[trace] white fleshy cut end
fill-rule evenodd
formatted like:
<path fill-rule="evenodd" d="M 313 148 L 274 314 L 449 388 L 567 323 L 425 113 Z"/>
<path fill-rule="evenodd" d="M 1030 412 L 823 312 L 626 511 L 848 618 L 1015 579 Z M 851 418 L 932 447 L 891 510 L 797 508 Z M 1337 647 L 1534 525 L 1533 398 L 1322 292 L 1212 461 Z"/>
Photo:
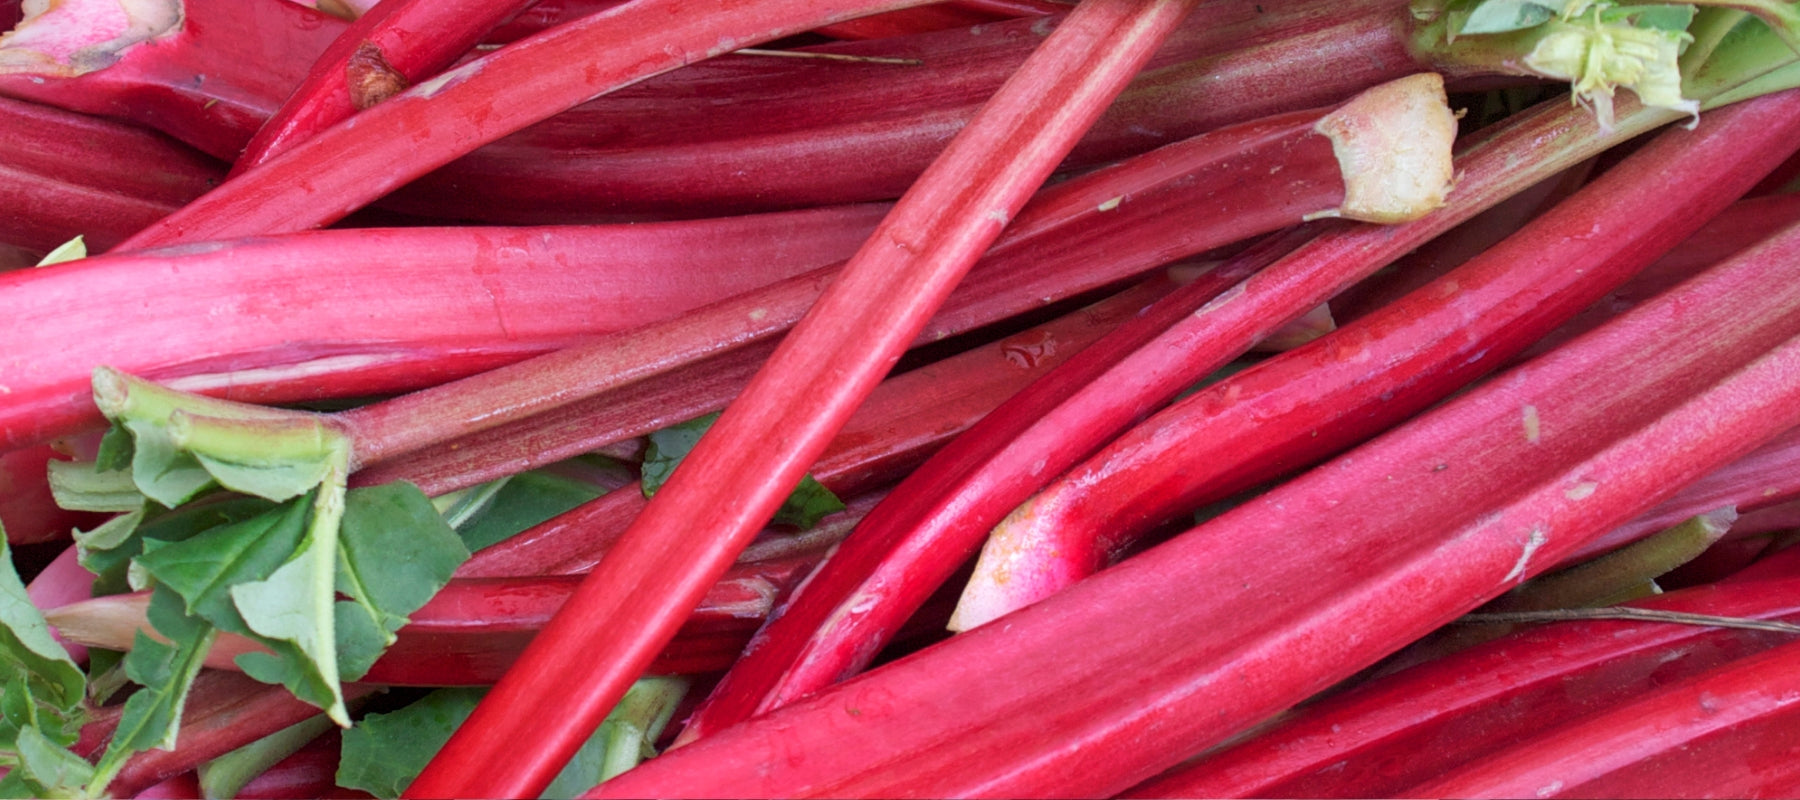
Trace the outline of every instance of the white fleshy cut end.
<path fill-rule="evenodd" d="M 184 16 L 181 0 L 26 0 L 22 5 L 24 16 L 17 27 L 0 37 L 0 74 L 24 73 L 55 77 L 74 77 L 112 65 L 126 49 L 177 30 Z"/>
<path fill-rule="evenodd" d="M 1413 220 L 1443 205 L 1453 182 L 1451 148 L 1457 130 L 1455 115 L 1448 107 L 1441 75 L 1422 73 L 1371 88 L 1319 121 L 1313 129 L 1331 140 L 1346 186 L 1345 200 L 1334 215 L 1370 222 L 1395 223 Z"/>

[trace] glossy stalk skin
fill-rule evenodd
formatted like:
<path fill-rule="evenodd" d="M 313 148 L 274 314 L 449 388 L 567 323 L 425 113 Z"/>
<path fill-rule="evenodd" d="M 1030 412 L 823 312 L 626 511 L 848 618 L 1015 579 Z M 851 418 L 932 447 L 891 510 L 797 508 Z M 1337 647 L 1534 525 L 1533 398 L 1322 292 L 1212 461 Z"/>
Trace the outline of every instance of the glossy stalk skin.
<path fill-rule="evenodd" d="M 1746 456 L 1696 481 L 1643 515 L 1597 539 L 1572 556 L 1572 560 L 1581 559 L 1639 539 L 1694 515 L 1725 506 L 1734 506 L 1741 512 L 1749 512 L 1800 499 L 1800 428 L 1786 433 Z M 1742 534 L 1732 533 L 1727 538 L 1741 538 Z"/>
<path fill-rule="evenodd" d="M 120 245 L 128 249 L 303 230 L 332 223 L 415 178 L 478 147 L 611 90 L 734 49 L 780 38 L 832 21 L 915 4 L 920 0 L 763 0 L 722 8 L 713 0 L 654 0 L 627 4 L 562 25 L 471 62 L 399 94 L 245 172 Z M 660 31 L 654 39 L 636 35 L 645 30 Z"/>
<path fill-rule="evenodd" d="M 1800 229 L 1791 229 L 1722 268 L 1540 360 L 1514 369 L 1207 523 L 1012 615 L 1006 623 L 985 626 L 670 752 L 600 787 L 588 796 L 1104 796 L 1123 790 L 1316 693 L 1547 567 L 1574 548 L 1800 421 L 1800 288 L 1776 279 L 1800 252 Z M 1666 352 L 1671 358 L 1644 363 L 1631 355 Z M 1525 436 L 1534 415 L 1538 436 Z"/>
<path fill-rule="evenodd" d="M 852 674 L 868 662 L 889 620 L 904 618 L 906 606 L 944 579 L 960 557 L 934 558 L 937 551 L 972 552 L 987 529 L 1056 469 L 1050 467 L 1040 476 L 1021 477 L 1016 470 L 967 471 L 962 475 L 915 501 L 923 512 L 909 519 L 889 517 L 898 534 L 877 546 L 847 545 L 857 559 L 836 559 L 759 638 L 760 642 L 715 697 L 726 697 L 733 717 L 814 691 Z M 1543 146 L 1548 133 L 1576 129 L 1594 135 L 1583 117 L 1559 107 L 1527 119 L 1461 157 L 1461 180 L 1447 206 L 1417 221 L 1388 227 L 1347 228 L 1325 233 L 1230 290 L 1231 302 L 1217 304 L 1171 331 L 1147 352 L 1177 353 L 1193 362 L 1222 362 L 1355 281 L 1513 193 L 1586 157 L 1578 150 Z M 1511 166 L 1519 153 L 1545 170 L 1534 176 Z M 978 464 L 989 453 L 971 447 Z M 1589 140 L 1588 150 L 1599 150 L 1599 140 Z M 1020 421 L 1035 424 L 1035 416 L 1027 414 Z M 1029 458 L 1010 466 L 1036 464 Z"/>
<path fill-rule="evenodd" d="M 552 615 L 565 603 L 580 581 L 579 575 L 534 577 L 459 579 L 450 583 L 412 616 L 396 641 L 359 681 L 368 684 L 414 686 L 477 686 L 494 684 Z M 769 612 L 826 555 L 821 548 L 772 561 L 736 565 L 711 589 L 667 649 L 653 662 L 652 673 L 688 674 L 718 671 L 727 668 Z M 144 618 L 148 592 L 92 598 L 50 610 L 47 617 L 72 640 L 90 647 L 129 649 L 136 631 L 152 632 Z M 261 647 L 237 635 L 222 634 L 206 657 L 208 668 L 236 672 L 233 658 Z"/>
<path fill-rule="evenodd" d="M 1672 130 L 1507 239 L 1441 278 L 1337 331 L 1198 392 L 1133 429 L 1024 504 L 995 531 L 960 606 L 958 620 L 973 627 L 1056 592 L 1103 567 L 1154 525 L 1272 478 L 1303 468 L 1398 423 L 1503 364 L 1536 340 L 1629 279 L 1722 210 L 1800 145 L 1800 91 L 1764 98 L 1710 114 L 1698 131 Z M 1634 198 L 1648 195 L 1670 198 L 1653 209 L 1642 208 Z"/>
<path fill-rule="evenodd" d="M 16 323 L 10 352 L 30 355 L 0 364 L 0 384 L 11 389 L 0 415 L 0 449 L 23 446 L 101 424 L 91 400 L 90 372 L 103 363 L 180 388 L 264 403 L 353 396 L 416 388 L 502 365 L 569 344 L 578 338 L 646 323 L 845 257 L 878 219 L 880 208 L 843 208 L 714 221 L 582 228 L 483 228 L 326 231 L 91 258 L 47 268 L 0 274 L 0 314 Z M 77 307 L 112 309 L 111 314 L 69 314 Z"/>
<path fill-rule="evenodd" d="M 536 794 L 546 785 L 671 636 L 682 618 L 767 519 L 924 326 L 955 285 L 1026 203 L 1078 139 L 1194 5 L 1191 1 L 1085 0 L 1001 88 L 909 191 L 734 404 L 725 411 L 604 559 L 408 789 L 408 796 Z M 531 757 L 498 759 L 516 752 L 521 742 L 533 742 Z M 568 715 L 547 726 L 545 716 L 553 712 Z"/>
<path fill-rule="evenodd" d="M 1044 325 L 885 380 L 857 410 L 808 473 L 839 495 L 859 494 L 899 478 L 937 448 L 974 424 L 1013 394 L 1138 313 L 1173 288 L 1166 280 L 1154 279 L 1117 296 Z M 647 503 L 635 486 L 612 493 L 475 554 L 456 574 L 467 577 L 584 573 L 592 569 Z M 745 369 L 744 382 L 760 362 L 758 358 Z"/>
<path fill-rule="evenodd" d="M 232 167 L 235 174 L 257 165 L 412 84 L 436 75 L 473 47 L 491 29 L 529 5 L 532 0 L 384 0 L 343 30 L 313 65 L 303 81 L 250 140 Z"/>
<path fill-rule="evenodd" d="M 1609 709 L 1713 667 L 1792 640 L 1785 634 L 1660 623 L 1595 621 L 1541 625 L 1369 682 L 1301 708 L 1250 739 L 1194 761 L 1129 791 L 1127 797 L 1393 797 L 1413 786 L 1571 720 Z M 1765 584 L 1704 586 L 1636 602 L 1631 606 L 1737 618 L 1800 619 L 1799 579 L 1790 577 Z"/>
<path fill-rule="evenodd" d="M 899 196 L 1049 29 L 1042 21 L 1017 20 L 960 31 L 814 48 L 817 52 L 920 59 L 921 65 L 864 64 L 732 56 L 624 90 L 501 140 L 400 190 L 383 204 L 420 214 L 469 216 L 499 222 L 523 218 L 578 221 L 605 214 L 717 214 Z M 1065 166 L 1093 167 L 1228 125 L 1342 101 L 1367 87 L 1432 67 L 1407 53 L 1405 9 L 1392 2 L 1254 4 L 1234 1 L 1215 4 L 1205 24 L 1185 24 L 1075 148 Z"/>
<path fill-rule="evenodd" d="M 1114 400 L 1117 428 L 1166 397 L 1153 393 L 1159 387 L 1169 396 L 1193 380 L 1184 375 L 1160 376 L 1132 356 L 1179 317 L 1187 316 L 1300 242 L 1311 232 L 1295 229 L 1229 261 L 1151 306 L 1007 400 L 911 473 L 834 554 L 830 564 L 812 577 L 799 599 L 784 606 L 740 664 L 735 665 L 686 724 L 677 742 L 687 742 L 784 703 L 863 668 L 955 569 L 974 555 L 985 510 L 956 492 L 984 473 L 1005 473 L 1023 449 L 1020 471 L 1055 471 L 1057 451 L 1006 445 L 1051 430 L 1080 447 L 1095 425 L 1065 420 L 1067 406 L 1085 407 L 1104 419 L 1107 397 L 1080 404 L 1083 386 L 1151 387 L 1136 404 Z"/>
<path fill-rule="evenodd" d="M 161 135 L 125 124 L 24 101 L 0 98 L 0 196 L 12 197 L 6 214 L 0 217 L 0 240 L 44 254 L 80 234 L 92 251 L 103 251 L 203 193 L 224 178 L 219 163 Z"/>
<path fill-rule="evenodd" d="M 1547 731 L 1453 771 L 1395 793 L 1403 797 L 1723 797 L 1785 797 L 1800 789 L 1800 765 L 1793 757 L 1800 744 L 1800 695 L 1792 690 L 1792 677 L 1800 666 L 1800 643 L 1787 642 L 1758 654 L 1732 661 L 1678 684 L 1645 694 L 1595 715 Z"/>
<path fill-rule="evenodd" d="M 0 74 L 0 95 L 47 104 L 74 111 L 129 120 L 164 132 L 226 163 L 235 158 L 249 136 L 306 74 L 307 69 L 344 26 L 319 12 L 287 2 L 235 2 L 231 0 L 166 0 L 181 21 L 175 30 L 119 51 L 111 65 L 71 76 L 77 70 L 61 64 L 45 64 L 35 54 L 39 45 L 52 50 L 61 44 L 59 31 L 50 42 L 21 42 L 17 34 L 0 44 Z M 65 12 L 78 6 L 67 2 Z"/>
<path fill-rule="evenodd" d="M 1311 129 L 1327 111 L 1317 110 L 1267 118 L 1188 139 L 1039 192 L 975 266 L 913 341 L 924 344 L 1122 280 L 1175 259 L 1289 225 L 1304 216 L 1333 209 L 1345 202 L 1345 178 L 1331 144 Z M 776 336 L 791 328 L 837 278 L 838 268 L 817 270 L 644 328 L 627 331 L 474 378 L 346 413 L 342 419 L 355 435 L 358 463 L 373 464 L 427 446 L 451 430 L 475 432 L 579 401 L 587 408 L 612 408 L 612 400 L 581 400 L 716 353 Z M 516 428 L 485 439 L 512 449 Z M 702 398 L 697 394 L 658 414 L 666 418 Z M 461 457 L 475 457 L 476 451 L 459 447 Z"/>

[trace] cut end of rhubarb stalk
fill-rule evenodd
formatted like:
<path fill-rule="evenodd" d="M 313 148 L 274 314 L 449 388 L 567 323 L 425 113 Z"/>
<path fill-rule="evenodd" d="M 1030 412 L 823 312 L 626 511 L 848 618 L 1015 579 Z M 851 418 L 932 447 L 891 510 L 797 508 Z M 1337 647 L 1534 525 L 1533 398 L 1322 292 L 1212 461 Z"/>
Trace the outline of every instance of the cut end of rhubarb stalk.
<path fill-rule="evenodd" d="M 0 37 L 0 74 L 25 73 L 57 77 L 74 77 L 112 65 L 132 46 L 170 34 L 180 28 L 185 12 L 180 0 L 25 0 L 22 5 L 24 16 L 16 28 Z"/>
<path fill-rule="evenodd" d="M 1441 76 L 1429 72 L 1396 80 L 1368 90 L 1319 121 L 1314 130 L 1330 138 L 1346 184 L 1345 201 L 1339 209 L 1323 214 L 1379 223 L 1398 223 L 1415 219 L 1443 205 L 1453 182 L 1451 148 L 1456 132 L 1456 120 L 1447 103 Z"/>

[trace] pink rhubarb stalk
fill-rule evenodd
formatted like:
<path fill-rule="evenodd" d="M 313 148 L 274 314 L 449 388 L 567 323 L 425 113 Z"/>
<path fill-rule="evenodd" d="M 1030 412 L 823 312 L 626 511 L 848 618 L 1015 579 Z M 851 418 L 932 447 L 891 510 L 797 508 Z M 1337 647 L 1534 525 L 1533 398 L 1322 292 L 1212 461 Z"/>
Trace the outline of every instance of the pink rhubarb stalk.
<path fill-rule="evenodd" d="M 8 389 L 0 417 L 0 449 L 21 446 L 99 424 L 88 377 L 97 364 L 107 364 L 184 389 L 266 402 L 404 390 L 499 366 L 569 344 L 578 337 L 633 327 L 842 258 L 854 249 L 881 212 L 879 208 L 842 208 L 716 221 L 581 228 L 489 228 L 326 231 L 151 252 L 101 256 L 40 269 L 0 274 L 0 315 L 14 321 L 9 348 L 33 357 L 0 362 L 0 385 Z M 112 314 L 71 314 L 76 308 L 108 308 Z"/>
<path fill-rule="evenodd" d="M 1800 694 L 1792 690 L 1792 677 L 1800 665 L 1800 643 L 1792 642 L 1728 663 L 1587 718 L 1558 727 L 1477 760 L 1459 769 L 1397 792 L 1394 796 L 1494 798 L 1523 797 L 1786 797 L 1800 790 L 1800 763 L 1791 757 L 1800 746 Z"/>
<path fill-rule="evenodd" d="M 249 136 L 298 83 L 343 25 L 313 10 L 285 2 L 237 2 L 233 0 L 66 0 L 36 4 L 37 11 L 0 39 L 0 94 L 81 112 L 127 119 L 156 128 L 225 161 L 233 160 Z"/>
<path fill-rule="evenodd" d="M 1540 360 L 1503 374 L 1381 437 L 1195 529 L 1013 615 L 663 755 L 604 785 L 589 796 L 1102 796 L 1120 791 L 1325 688 L 1550 565 L 1584 542 L 1800 421 L 1800 286 L 1777 279 L 1800 253 L 1800 229 L 1791 229 L 1722 268 Z M 1670 356 L 1648 362 L 1633 357 L 1645 351 Z"/>
<path fill-rule="evenodd" d="M 530 4 L 530 0 L 384 0 L 345 29 L 315 63 L 306 78 L 252 138 L 232 168 L 236 173 L 257 165 L 363 109 L 441 71 L 474 46 L 488 31 Z"/>
<path fill-rule="evenodd" d="M 363 683 L 412 686 L 490 685 L 500 677 L 537 632 L 567 600 L 581 579 L 574 576 L 456 579 L 410 616 L 411 621 L 397 633 L 398 639 L 359 681 Z M 657 674 L 686 674 L 718 671 L 728 666 L 769 612 L 824 556 L 824 546 L 769 562 L 739 564 L 714 585 L 650 669 Z M 145 617 L 149 592 L 90 598 L 51 609 L 45 616 L 68 639 L 87 646 L 129 651 L 137 631 L 155 635 Z M 234 634 L 222 634 L 205 657 L 208 668 L 237 672 L 235 657 L 263 649 L 259 644 Z"/>
<path fill-rule="evenodd" d="M 908 482 L 925 491 L 911 498 L 898 490 L 888 503 L 896 513 L 865 525 L 883 535 L 854 536 L 757 639 L 749 654 L 715 691 L 705 716 L 731 720 L 819 689 L 856 672 L 871 660 L 885 635 L 977 548 L 987 530 L 1038 486 L 1099 445 L 1100 440 L 1064 447 L 1067 425 L 1045 424 L 1045 414 L 1027 412 L 1008 422 L 992 414 L 985 427 L 1000 432 L 1002 424 L 1029 427 L 1035 440 L 1015 446 L 1011 438 L 998 436 L 983 445 L 971 440 L 923 468 Z M 1188 374 L 1201 375 L 1344 287 L 1489 206 L 1629 136 L 1624 129 L 1669 120 L 1665 114 L 1624 115 L 1614 136 L 1599 136 L 1590 120 L 1558 103 L 1523 119 L 1462 155 L 1462 178 L 1447 206 L 1413 223 L 1327 232 L 1227 292 L 1230 302 L 1214 302 L 1143 349 L 1147 364 L 1159 353 L 1195 365 Z M 1078 419 L 1088 398 L 1130 403 L 1126 388 L 1141 385 L 1136 378 L 1099 381 L 1062 405 L 1057 420 Z M 1583 132 L 1549 147 L 1550 133 L 1572 128 Z M 1535 164 L 1543 171 L 1517 169 L 1518 162 Z M 1053 465 L 1052 454 L 1066 461 Z"/>
<path fill-rule="evenodd" d="M 245 172 L 120 246 L 135 249 L 169 244 L 303 230 L 336 221 L 399 186 L 485 144 L 604 93 L 689 63 L 800 32 L 828 22 L 920 2 L 916 0 L 758 0 L 723 8 L 703 0 L 643 0 L 585 17 L 516 43 L 407 90 Z"/>
<path fill-rule="evenodd" d="M 1138 313 L 1172 287 L 1164 280 L 1152 280 L 1133 290 L 1050 323 L 885 380 L 854 413 L 808 473 L 839 495 L 860 494 L 900 477 L 933 450 L 965 430 L 1013 394 Z M 475 554 L 457 573 L 469 577 L 584 573 L 590 571 L 647 503 L 635 486 L 612 493 Z"/>
<path fill-rule="evenodd" d="M 7 145 L 0 149 L 0 196 L 12 197 L 6 214 L 0 217 L 0 241 L 44 253 L 79 235 L 95 252 L 109 248 L 215 186 L 224 177 L 220 164 L 161 135 L 116 122 L 20 101 L 0 99 L 0 137 Z"/>
<path fill-rule="evenodd" d="M 1138 426 L 1021 506 L 994 530 L 952 623 L 966 630 L 1061 590 L 1099 569 L 1164 520 L 1309 464 L 1393 425 L 1493 369 L 1632 276 L 1716 214 L 1800 145 L 1800 92 L 1776 95 L 1709 114 L 1699 132 L 1671 131 L 1512 236 L 1456 270 L 1346 327 L 1203 390 Z M 1650 210 L 1631 199 L 1647 193 L 1671 198 Z"/>
<path fill-rule="evenodd" d="M 1190 2 L 1087 0 L 1038 49 L 922 176 L 741 396 L 701 441 L 604 560 L 408 790 L 410 796 L 535 794 L 542 789 L 674 632 L 675 627 L 817 457 L 951 289 L 1189 8 Z M 520 742 L 533 742 L 529 756 L 518 758 Z"/>
<path fill-rule="evenodd" d="M 1367 683 L 1297 710 L 1273 727 L 1244 742 L 1206 756 L 1130 791 L 1130 797 L 1391 797 L 1415 785 L 1564 722 L 1607 709 L 1711 667 L 1791 640 L 1791 634 L 1652 622 L 1591 621 L 1539 626 Z M 1630 604 L 1639 608 L 1746 619 L 1800 619 L 1800 604 L 1790 592 L 1800 589 L 1800 580 L 1790 577 L 1773 584 L 1700 587 Z"/>
<path fill-rule="evenodd" d="M 1303 216 L 1327 212 L 1345 203 L 1345 176 L 1327 138 L 1311 130 L 1328 111 L 1318 110 L 1275 116 L 1191 138 L 1044 190 L 1026 206 L 914 340 L 927 343 L 1116 282 L 1172 260 L 1292 224 Z M 835 278 L 836 269 L 821 269 L 645 328 L 628 331 L 506 369 L 348 413 L 342 419 L 357 435 L 359 462 L 369 464 L 403 454 L 443 438 L 443 425 L 421 427 L 412 421 L 424 412 L 467 433 L 481 427 L 504 426 L 481 440 L 513 452 L 526 423 L 512 424 L 522 416 L 540 415 L 598 392 L 615 389 L 716 353 L 776 336 L 791 328 Z M 721 385 L 726 361 L 740 367 L 741 357 L 719 355 L 711 366 L 684 368 L 704 373 L 682 381 Z M 619 413 L 616 399 L 590 397 L 557 418 Z M 717 408 L 695 406 L 705 396 L 694 393 L 655 413 L 664 417 L 697 408 L 689 417 Z M 458 445 L 464 457 L 478 457 L 479 450 Z M 1280 163 L 1281 170 L 1269 170 L 1262 161 Z"/>

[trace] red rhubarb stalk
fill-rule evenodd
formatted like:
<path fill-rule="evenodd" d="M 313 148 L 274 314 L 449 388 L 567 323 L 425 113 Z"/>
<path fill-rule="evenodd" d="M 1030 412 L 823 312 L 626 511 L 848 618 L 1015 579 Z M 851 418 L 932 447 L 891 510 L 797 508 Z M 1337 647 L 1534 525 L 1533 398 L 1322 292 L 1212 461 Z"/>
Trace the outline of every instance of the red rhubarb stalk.
<path fill-rule="evenodd" d="M 969 629 L 1049 595 L 1100 569 L 1148 530 L 1167 519 L 1316 461 L 1395 424 L 1486 373 L 1632 276 L 1720 211 L 1800 146 L 1800 93 L 1791 91 L 1709 114 L 1699 132 L 1672 131 L 1482 255 L 1426 286 L 1316 341 L 1209 387 L 1133 429 L 1015 511 L 992 535 L 952 624 Z M 1648 192 L 1671 197 L 1655 209 L 1643 209 L 1634 199 Z"/>
<path fill-rule="evenodd" d="M 1542 359 L 1508 372 L 1375 440 L 1189 532 L 1011 616 L 672 751 L 602 786 L 593 796 L 1029 796 L 1098 796 L 1118 792 L 1304 699 L 1547 567 L 1573 548 L 1800 421 L 1800 288 L 1777 278 L 1800 252 L 1800 229 L 1791 229 L 1728 265 Z M 1645 351 L 1669 356 L 1648 362 L 1632 357 Z"/>
<path fill-rule="evenodd" d="M 473 149 L 606 92 L 686 64 L 846 18 L 916 3 L 920 0 L 758 0 L 721 9 L 700 0 L 644 0 L 582 18 L 521 41 L 409 89 L 243 173 L 121 245 L 130 249 L 301 230 L 334 222 L 397 187 Z M 658 31 L 654 38 L 640 35 L 646 29 Z"/>
<path fill-rule="evenodd" d="M 344 25 L 315 11 L 285 2 L 236 2 L 232 0 L 150 0 L 138 3 L 67 0 L 36 5 L 39 10 L 0 39 L 0 94 L 77 111 L 132 120 L 163 131 L 226 162 L 234 159 L 248 137 L 295 86 Z"/>
<path fill-rule="evenodd" d="M 941 485 L 926 484 L 931 464 L 910 479 L 914 486 L 930 490 L 910 499 L 899 491 L 888 503 L 896 513 L 886 518 L 873 515 L 867 527 L 884 535 L 854 536 L 777 618 L 712 697 L 722 719 L 740 719 L 753 710 L 772 708 L 855 673 L 871 660 L 882 638 L 975 549 L 988 529 L 1032 491 L 1104 440 L 1065 447 L 1067 425 L 1042 424 L 1045 415 L 1033 412 L 1005 424 L 1031 427 L 1036 441 L 1017 445 L 1002 435 L 985 444 L 968 443 L 937 457 L 945 478 Z M 1157 354 L 1195 364 L 1188 374 L 1196 375 L 1228 359 L 1345 286 L 1498 201 L 1581 160 L 1617 139 L 1599 136 L 1589 120 L 1559 104 L 1519 121 L 1462 156 L 1463 176 L 1447 207 L 1414 222 L 1386 228 L 1349 229 L 1326 233 L 1228 291 L 1230 301 L 1211 304 L 1205 314 L 1191 316 L 1146 348 L 1146 360 Z M 1546 147 L 1547 133 L 1574 127 L 1586 134 L 1572 143 Z M 1621 119 L 1620 126 L 1653 124 L 1670 116 L 1653 113 Z M 1085 410 L 1079 393 L 1059 411 L 1059 422 Z M 1085 396 L 1107 397 L 1108 381 L 1099 381 Z M 994 415 L 986 426 L 999 432 L 1002 418 Z M 1542 172 L 1517 168 L 1519 160 L 1539 166 Z M 1141 385 L 1136 377 L 1110 384 Z M 900 502 L 913 506 L 900 515 Z M 1052 453 L 1066 461 L 1052 464 Z"/>
<path fill-rule="evenodd" d="M 1420 665 L 1306 706 L 1247 741 L 1197 760 L 1130 791 L 1131 797 L 1392 797 L 1414 785 L 1569 720 L 1613 706 L 1716 665 L 1791 640 L 1791 634 L 1650 622 L 1594 621 L 1540 626 Z M 1705 586 L 1630 604 L 1635 607 L 1732 618 L 1792 620 L 1800 616 L 1793 592 L 1800 584 L 1792 577 L 1767 586 Z"/>
<path fill-rule="evenodd" d="M 1800 694 L 1791 689 L 1793 672 L 1800 667 L 1800 643 L 1789 643 L 1722 665 L 1681 682 L 1486 755 L 1462 768 L 1395 793 L 1403 797 L 1782 797 L 1800 789 L 1800 767 L 1790 755 L 1800 746 Z"/>
<path fill-rule="evenodd" d="M 457 579 L 445 586 L 398 631 L 398 639 L 360 680 L 370 684 L 417 686 L 490 685 L 497 680 L 549 618 L 565 603 L 581 579 L 577 576 Z M 769 612 L 824 556 L 824 547 L 773 561 L 737 565 L 713 586 L 651 668 L 656 674 L 686 674 L 718 671 L 728 666 Z M 50 609 L 46 619 L 68 639 L 89 646 L 129 651 L 136 633 L 154 634 L 145 617 L 149 592 L 91 598 Z M 221 634 L 205 659 L 209 668 L 237 672 L 236 656 L 264 648 L 236 634 Z"/>
<path fill-rule="evenodd" d="M 1035 196 L 914 340 L 924 344 L 1116 282 L 1172 260 L 1292 224 L 1303 216 L 1325 212 L 1344 204 L 1344 176 L 1327 139 L 1311 130 L 1326 110 L 1276 116 L 1194 137 L 1048 189 Z M 625 332 L 505 369 L 345 414 L 342 422 L 356 433 L 359 463 L 371 464 L 424 446 L 443 437 L 443 425 L 421 426 L 416 421 L 422 413 L 465 432 L 500 425 L 662 372 L 718 351 L 773 337 L 792 327 L 834 279 L 835 269 L 821 269 L 649 327 Z M 515 451 L 510 435 L 499 433 L 485 439 Z M 616 406 L 613 400 L 582 400 L 589 409 Z M 680 400 L 664 414 L 676 413 L 699 396 Z M 1280 163 L 1282 169 L 1271 172 L 1262 162 Z"/>
<path fill-rule="evenodd" d="M 1190 3 L 1087 0 L 1021 67 L 907 194 L 752 383 L 700 442 L 609 554 L 407 791 L 410 796 L 537 794 L 673 633 L 676 626 L 791 489 L 961 277 L 1190 7 Z M 520 742 L 534 742 L 528 757 L 517 757 Z"/>
<path fill-rule="evenodd" d="M 489 30 L 530 4 L 530 0 L 384 0 L 345 29 L 315 63 L 306 78 L 252 138 L 233 167 L 234 174 L 253 167 L 367 107 L 377 103 L 415 83 L 435 75 L 471 49 Z"/>
<path fill-rule="evenodd" d="M 572 342 L 577 337 L 635 326 L 842 258 L 865 236 L 882 209 L 844 208 L 714 221 L 582 228 L 490 228 L 327 231 L 163 251 L 113 255 L 0 275 L 0 311 L 16 325 L 9 346 L 34 357 L 0 363 L 0 385 L 9 389 L 0 416 L 0 448 L 21 446 L 97 424 L 88 375 L 97 364 L 106 363 L 192 390 L 266 402 L 406 390 L 516 361 Z M 111 314 L 70 314 L 71 308 L 110 308 Z M 145 292 L 154 291 L 159 302 L 145 303 Z"/>
<path fill-rule="evenodd" d="M 105 250 L 202 194 L 223 178 L 220 164 L 160 135 L 121 123 L 20 101 L 0 99 L 0 136 L 7 144 L 0 152 L 0 194 L 14 199 L 0 222 L 0 241 L 44 253 L 79 235 L 95 251 Z"/>
<path fill-rule="evenodd" d="M 966 429 L 1014 393 L 1139 312 L 1172 288 L 1165 280 L 1152 280 L 1135 289 L 1050 323 L 885 380 L 854 413 L 808 473 L 838 495 L 860 494 L 899 477 L 934 449 Z M 607 495 L 475 554 L 456 574 L 469 577 L 585 573 L 595 565 L 645 505 L 643 494 L 632 487 Z"/>

